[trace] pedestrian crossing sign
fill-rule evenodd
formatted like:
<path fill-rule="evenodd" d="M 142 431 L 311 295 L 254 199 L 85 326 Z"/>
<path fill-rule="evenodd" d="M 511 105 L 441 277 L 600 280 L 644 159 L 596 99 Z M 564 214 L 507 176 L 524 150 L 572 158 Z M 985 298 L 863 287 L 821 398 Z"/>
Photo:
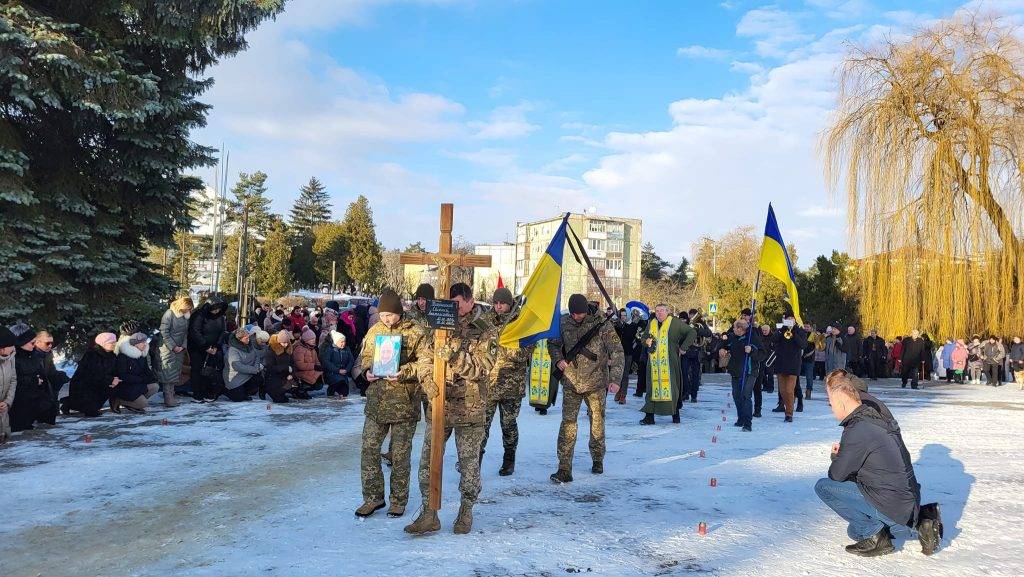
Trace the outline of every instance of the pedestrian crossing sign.
<path fill-rule="evenodd" d="M 713 301 L 709 303 L 709 313 L 712 314 L 716 314 L 718 310 L 718 307 L 717 302 Z"/>

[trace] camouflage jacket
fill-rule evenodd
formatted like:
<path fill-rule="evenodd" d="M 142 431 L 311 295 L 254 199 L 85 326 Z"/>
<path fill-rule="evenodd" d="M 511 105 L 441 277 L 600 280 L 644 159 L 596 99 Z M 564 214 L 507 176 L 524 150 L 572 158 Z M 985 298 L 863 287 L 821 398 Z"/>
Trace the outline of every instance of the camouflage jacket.
<path fill-rule="evenodd" d="M 604 324 L 583 350 L 565 369 L 562 380 L 563 386 L 569 388 L 579 394 L 583 394 L 605 388 L 612 382 L 619 382 L 624 367 L 624 355 L 622 345 L 611 323 Z M 602 317 L 590 313 L 579 324 L 567 313 L 561 317 L 561 334 L 559 339 L 552 340 L 549 346 L 552 359 L 552 365 L 556 366 L 584 335 L 597 324 L 602 323 Z"/>
<path fill-rule="evenodd" d="M 420 415 L 421 384 L 424 379 L 431 379 L 432 359 L 429 330 L 410 320 L 403 318 L 395 326 L 389 329 L 381 321 L 370 328 L 362 342 L 362 346 L 354 372 L 354 377 L 361 376 L 373 368 L 376 335 L 401 335 L 402 339 L 398 375 L 395 380 L 380 379 L 370 383 L 366 391 L 367 399 L 365 415 L 381 423 L 394 423 L 418 420 Z"/>
<path fill-rule="evenodd" d="M 411 308 L 403 314 L 403 319 L 407 319 L 429 330 L 431 330 L 425 313 L 419 311 L 414 302 Z"/>
<path fill-rule="evenodd" d="M 487 318 L 481 307 L 477 306 L 467 316 L 460 318 L 458 329 L 450 331 L 448 342 L 442 350 L 437 350 L 436 358 L 448 361 L 445 395 L 445 427 L 452 427 L 479 424 L 485 422 L 486 404 L 489 376 L 494 366 L 498 348 L 497 329 Z M 438 389 L 434 385 L 432 376 L 422 385 L 429 398 L 437 397 Z"/>
<path fill-rule="evenodd" d="M 499 345 L 493 369 L 491 371 L 489 381 L 488 400 L 494 401 L 512 399 L 523 399 L 526 391 L 525 386 L 529 364 L 531 359 L 532 347 L 520 348 L 508 348 Z M 486 318 L 495 326 L 500 334 L 506 325 L 518 318 L 520 312 L 518 306 L 505 315 L 499 315 L 492 309 L 486 313 Z"/>

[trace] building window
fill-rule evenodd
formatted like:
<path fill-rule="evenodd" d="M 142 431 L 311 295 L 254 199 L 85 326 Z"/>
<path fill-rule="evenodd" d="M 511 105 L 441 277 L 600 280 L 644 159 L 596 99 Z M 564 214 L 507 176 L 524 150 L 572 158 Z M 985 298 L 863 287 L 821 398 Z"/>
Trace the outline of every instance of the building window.
<path fill-rule="evenodd" d="M 592 264 L 596 270 L 602 270 L 606 268 L 606 260 L 602 258 L 592 258 Z"/>
<path fill-rule="evenodd" d="M 612 252 L 621 253 L 623 249 L 623 240 L 607 240 L 607 251 Z"/>
<path fill-rule="evenodd" d="M 594 250 L 606 250 L 606 241 L 603 239 L 588 239 L 588 245 L 589 249 Z"/>
<path fill-rule="evenodd" d="M 623 261 L 620 259 L 608 259 L 607 262 L 607 270 L 616 270 L 621 271 L 623 267 Z"/>
<path fill-rule="evenodd" d="M 601 233 L 606 231 L 606 222 L 593 220 L 589 224 L 589 228 L 590 232 L 596 232 Z"/>

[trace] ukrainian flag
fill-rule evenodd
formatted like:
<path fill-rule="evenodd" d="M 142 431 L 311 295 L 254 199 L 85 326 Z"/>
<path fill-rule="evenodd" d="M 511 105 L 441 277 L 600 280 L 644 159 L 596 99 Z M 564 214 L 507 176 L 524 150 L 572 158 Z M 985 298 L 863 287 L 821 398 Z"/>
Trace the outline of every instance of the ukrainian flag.
<path fill-rule="evenodd" d="M 769 203 L 769 207 L 759 265 L 759 269 L 776 278 L 785 285 L 796 320 L 802 324 L 795 276 L 788 253 L 780 232 L 773 208 Z"/>
<path fill-rule="evenodd" d="M 525 302 L 517 319 L 505 326 L 499 338 L 500 345 L 509 348 L 518 348 L 528 346 L 542 339 L 560 339 L 560 315 L 562 264 L 569 214 L 566 214 L 550 243 L 544 255 L 531 275 L 523 291 Z"/>

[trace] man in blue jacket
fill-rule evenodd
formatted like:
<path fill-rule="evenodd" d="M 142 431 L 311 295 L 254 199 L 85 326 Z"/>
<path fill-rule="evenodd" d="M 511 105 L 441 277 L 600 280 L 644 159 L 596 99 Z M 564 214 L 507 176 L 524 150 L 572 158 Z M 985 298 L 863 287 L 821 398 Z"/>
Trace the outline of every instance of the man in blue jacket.
<path fill-rule="evenodd" d="M 920 506 L 920 490 L 909 454 L 902 440 L 898 424 L 887 411 L 862 401 L 853 376 L 844 371 L 836 371 L 826 378 L 826 388 L 833 413 L 844 429 L 840 443 L 832 446 L 832 462 L 827 477 L 818 481 L 814 489 L 822 501 L 848 522 L 848 533 L 856 542 L 846 547 L 847 552 L 864 557 L 875 557 L 893 552 L 891 527 L 899 525 L 917 529 L 923 553 L 930 555 L 937 547 L 942 534 L 937 505 Z"/>

